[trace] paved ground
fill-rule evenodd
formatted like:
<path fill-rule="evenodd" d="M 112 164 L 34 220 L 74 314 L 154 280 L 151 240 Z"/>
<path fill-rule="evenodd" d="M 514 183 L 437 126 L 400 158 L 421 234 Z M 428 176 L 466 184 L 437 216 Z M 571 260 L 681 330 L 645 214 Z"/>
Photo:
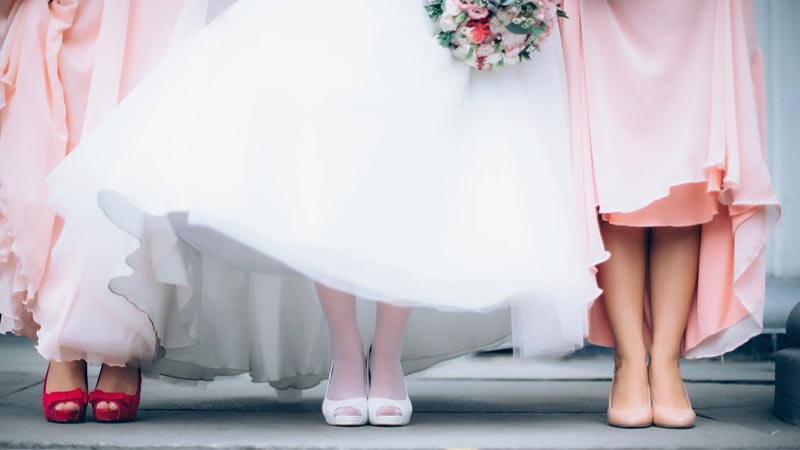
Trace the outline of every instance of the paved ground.
<path fill-rule="evenodd" d="M 197 387 L 147 379 L 140 420 L 132 424 L 104 425 L 89 422 L 79 425 L 47 424 L 41 417 L 39 398 L 45 365 L 26 340 L 0 336 L 0 448 L 278 448 L 290 449 L 379 448 L 581 448 L 729 448 L 733 449 L 800 448 L 800 428 L 781 422 L 771 414 L 773 366 L 770 362 L 714 362 L 686 363 L 685 370 L 689 391 L 701 419 L 693 430 L 618 430 L 604 425 L 610 363 L 607 356 L 563 361 L 523 361 L 504 356 L 486 356 L 458 359 L 409 378 L 409 388 L 416 408 L 412 426 L 400 429 L 374 428 L 346 429 L 327 427 L 318 411 L 324 386 L 306 392 L 303 400 L 291 405 L 279 404 L 271 388 L 251 383 L 245 378 L 226 379 Z"/>

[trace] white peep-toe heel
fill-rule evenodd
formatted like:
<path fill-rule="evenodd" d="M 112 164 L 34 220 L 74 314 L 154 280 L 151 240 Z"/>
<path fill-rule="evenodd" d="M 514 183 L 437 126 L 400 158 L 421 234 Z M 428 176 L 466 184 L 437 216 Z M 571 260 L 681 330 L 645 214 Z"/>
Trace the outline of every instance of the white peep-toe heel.
<path fill-rule="evenodd" d="M 322 411 L 327 423 L 332 426 L 362 426 L 366 424 L 368 420 L 368 401 L 366 396 L 352 398 L 341 400 L 332 400 L 328 398 L 328 390 L 334 369 L 334 365 L 332 362 L 328 380 L 328 384 L 322 406 Z M 358 415 L 338 415 L 334 412 L 340 408 L 349 408 L 359 411 Z M 365 368 L 365 378 L 367 372 Z"/>
<path fill-rule="evenodd" d="M 368 401 L 369 420 L 370 424 L 378 426 L 404 426 L 409 424 L 412 415 L 413 409 L 404 380 L 405 397 L 402 399 L 394 399 L 369 396 Z M 396 408 L 402 414 L 396 415 L 379 415 L 377 412 L 384 408 Z M 370 363 L 371 347 L 365 363 L 367 374 L 367 391 L 369 394 L 370 370 L 369 372 Z"/>

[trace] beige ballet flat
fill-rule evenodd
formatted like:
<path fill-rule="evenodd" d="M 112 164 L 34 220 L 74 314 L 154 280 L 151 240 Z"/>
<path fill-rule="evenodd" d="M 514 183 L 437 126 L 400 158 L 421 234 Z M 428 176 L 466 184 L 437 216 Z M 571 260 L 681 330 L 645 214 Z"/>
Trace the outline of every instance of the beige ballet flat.
<path fill-rule="evenodd" d="M 643 428 L 650 427 L 653 423 L 653 410 L 651 396 L 648 397 L 649 404 L 641 407 L 625 408 L 616 408 L 611 405 L 611 395 L 616 377 L 613 377 L 609 394 L 609 400 L 607 414 L 607 421 L 610 426 L 621 428 Z"/>
<path fill-rule="evenodd" d="M 688 394 L 684 388 L 685 395 L 689 404 L 689 408 L 675 408 L 667 407 L 656 404 L 654 399 L 651 399 L 653 412 L 653 422 L 655 426 L 663 428 L 669 428 L 682 429 L 694 427 L 696 420 L 696 414 L 691 405 Z"/>

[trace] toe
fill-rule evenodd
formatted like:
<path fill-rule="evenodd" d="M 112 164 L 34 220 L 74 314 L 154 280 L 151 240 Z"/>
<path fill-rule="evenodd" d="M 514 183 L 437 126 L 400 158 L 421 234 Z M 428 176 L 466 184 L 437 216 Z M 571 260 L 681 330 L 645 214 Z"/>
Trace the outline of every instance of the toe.
<path fill-rule="evenodd" d="M 56 405 L 55 408 L 56 411 L 77 411 L 80 409 L 78 404 L 74 402 L 63 402 Z"/>
<path fill-rule="evenodd" d="M 387 406 L 380 408 L 377 412 L 378 415 L 383 416 L 400 416 L 402 415 L 402 411 L 398 408 L 394 406 Z"/>
<path fill-rule="evenodd" d="M 114 402 L 110 402 L 103 401 L 99 402 L 98 401 L 96 408 L 100 410 L 104 410 L 115 411 L 119 409 L 118 405 Z"/>
<path fill-rule="evenodd" d="M 360 416 L 360 412 L 357 408 L 346 406 L 334 409 L 334 416 Z"/>

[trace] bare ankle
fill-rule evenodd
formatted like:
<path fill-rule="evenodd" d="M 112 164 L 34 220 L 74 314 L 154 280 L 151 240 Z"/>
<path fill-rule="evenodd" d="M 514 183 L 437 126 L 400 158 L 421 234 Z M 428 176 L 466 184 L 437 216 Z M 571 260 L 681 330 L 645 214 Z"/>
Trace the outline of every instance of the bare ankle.
<path fill-rule="evenodd" d="M 666 369 L 673 368 L 678 369 L 680 366 L 680 357 L 679 353 L 675 352 L 668 352 L 652 351 L 650 357 L 650 367 L 656 367 Z"/>
<path fill-rule="evenodd" d="M 399 363 L 401 358 L 402 352 L 401 350 L 388 349 L 384 348 L 377 348 L 373 347 L 370 354 L 370 361 L 373 363 L 388 364 Z"/>
<path fill-rule="evenodd" d="M 643 369 L 647 367 L 647 354 L 644 352 L 638 352 L 626 354 L 615 353 L 614 357 L 615 365 L 615 370 L 619 370 L 623 368 L 639 369 Z"/>
<path fill-rule="evenodd" d="M 86 363 L 79 360 L 77 361 L 64 361 L 66 362 L 51 361 L 49 366 L 46 385 L 47 392 L 62 391 L 66 391 L 71 390 L 77 387 L 86 390 Z"/>

